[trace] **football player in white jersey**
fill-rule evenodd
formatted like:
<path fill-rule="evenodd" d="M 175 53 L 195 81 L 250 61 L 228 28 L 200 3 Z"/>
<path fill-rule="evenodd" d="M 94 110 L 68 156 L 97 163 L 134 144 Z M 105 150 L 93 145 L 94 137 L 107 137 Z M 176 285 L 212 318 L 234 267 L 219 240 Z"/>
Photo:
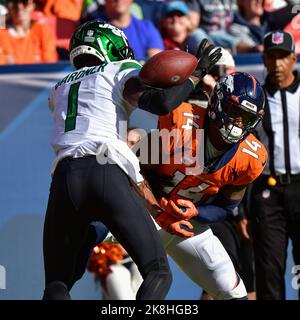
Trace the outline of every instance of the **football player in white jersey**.
<path fill-rule="evenodd" d="M 43 299 L 71 299 L 69 292 L 75 281 L 77 260 L 80 256 L 80 250 L 87 237 L 90 222 L 99 220 L 107 226 L 136 263 L 144 280 L 137 293 L 136 299 L 163 299 L 169 290 L 172 279 L 165 251 L 152 219 L 131 184 L 139 185 L 143 183 L 138 160 L 126 143 L 126 122 L 132 110 L 137 107 L 158 115 L 166 114 L 184 101 L 207 70 L 219 59 L 221 54 L 217 51 L 211 52 L 213 46 L 200 45 L 199 52 L 203 55 L 192 77 L 179 85 L 165 89 L 146 87 L 137 76 L 141 66 L 134 58 L 133 53 L 123 32 L 117 28 L 100 20 L 94 20 L 84 24 L 75 31 L 70 41 L 70 60 L 76 70 L 69 74 L 54 86 L 49 95 L 49 107 L 53 114 L 54 122 L 51 143 L 56 155 L 52 171 L 53 175 L 44 227 L 44 244 L 45 287 Z"/>

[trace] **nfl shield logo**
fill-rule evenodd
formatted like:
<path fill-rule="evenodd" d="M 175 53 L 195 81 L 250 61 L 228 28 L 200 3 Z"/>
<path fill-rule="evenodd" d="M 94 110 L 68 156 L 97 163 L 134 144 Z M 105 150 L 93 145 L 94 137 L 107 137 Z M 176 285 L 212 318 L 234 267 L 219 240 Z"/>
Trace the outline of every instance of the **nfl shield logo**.
<path fill-rule="evenodd" d="M 272 43 L 276 44 L 277 45 L 278 45 L 284 42 L 284 37 L 283 33 L 279 32 L 274 32 L 276 33 L 272 34 Z"/>
<path fill-rule="evenodd" d="M 92 30 L 88 30 L 87 32 L 87 36 L 91 37 L 92 36 L 93 36 L 94 31 Z"/>

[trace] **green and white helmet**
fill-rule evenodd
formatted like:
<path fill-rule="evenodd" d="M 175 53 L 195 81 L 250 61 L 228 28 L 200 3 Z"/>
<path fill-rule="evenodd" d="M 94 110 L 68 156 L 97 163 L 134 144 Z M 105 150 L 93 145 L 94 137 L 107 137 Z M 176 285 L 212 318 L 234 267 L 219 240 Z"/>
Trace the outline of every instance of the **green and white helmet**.
<path fill-rule="evenodd" d="M 78 60 L 91 55 L 97 60 L 98 64 L 106 63 L 114 61 L 118 61 L 126 59 L 134 59 L 134 55 L 132 50 L 124 33 L 120 29 L 101 20 L 97 19 L 97 20 L 90 21 L 83 24 L 75 30 L 70 41 L 70 61 L 75 68 L 78 68 Z"/>

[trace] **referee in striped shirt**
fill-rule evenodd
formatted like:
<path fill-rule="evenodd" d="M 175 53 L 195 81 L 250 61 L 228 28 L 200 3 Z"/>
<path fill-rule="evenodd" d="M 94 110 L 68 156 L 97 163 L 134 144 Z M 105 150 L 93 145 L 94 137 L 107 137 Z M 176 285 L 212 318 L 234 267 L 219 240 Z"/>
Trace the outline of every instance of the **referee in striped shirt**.
<path fill-rule="evenodd" d="M 269 157 L 265 170 L 259 179 L 254 183 L 251 193 L 250 210 L 251 226 L 254 248 L 256 273 L 257 299 L 270 300 L 285 300 L 285 283 L 284 279 L 286 263 L 288 239 L 292 240 L 294 263 L 300 266 L 300 78 L 298 72 L 293 70 L 297 60 L 294 41 L 293 37 L 288 33 L 280 31 L 267 33 L 264 39 L 263 61 L 268 73 L 265 82 L 266 101 L 265 116 L 257 131 L 260 139 L 268 149 Z"/>

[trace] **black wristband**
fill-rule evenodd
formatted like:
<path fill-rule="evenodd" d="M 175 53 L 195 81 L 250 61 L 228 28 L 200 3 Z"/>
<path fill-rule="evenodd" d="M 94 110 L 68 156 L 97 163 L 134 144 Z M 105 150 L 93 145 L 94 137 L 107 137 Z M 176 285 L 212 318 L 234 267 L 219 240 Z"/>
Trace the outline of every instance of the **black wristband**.
<path fill-rule="evenodd" d="M 186 81 L 179 85 L 164 89 L 154 88 L 149 89 L 144 92 L 139 99 L 138 104 L 140 108 L 151 113 L 158 115 L 165 115 L 167 114 L 177 107 L 184 101 L 185 101 L 190 94 L 195 88 L 194 82 L 190 79 L 186 80 Z"/>

